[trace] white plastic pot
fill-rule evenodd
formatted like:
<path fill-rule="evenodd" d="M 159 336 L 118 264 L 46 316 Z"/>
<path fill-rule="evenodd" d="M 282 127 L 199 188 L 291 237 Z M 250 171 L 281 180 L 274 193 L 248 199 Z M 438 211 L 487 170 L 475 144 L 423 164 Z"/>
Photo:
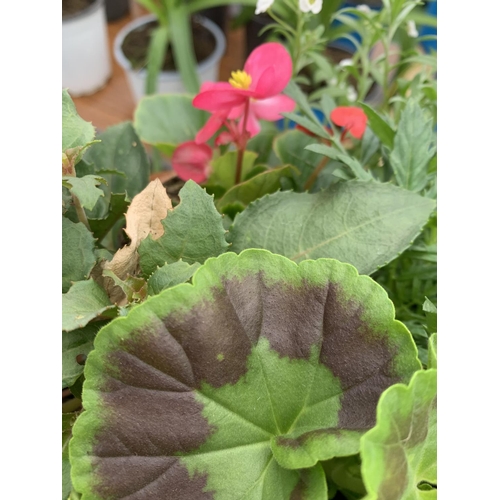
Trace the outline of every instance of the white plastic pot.
<path fill-rule="evenodd" d="M 67 88 L 72 96 L 88 95 L 94 93 L 103 87 L 111 75 L 111 62 L 109 52 L 104 0 L 96 0 L 91 5 L 79 13 L 62 21 L 62 87 Z"/>
<path fill-rule="evenodd" d="M 114 56 L 119 65 L 123 68 L 126 74 L 130 88 L 136 103 L 145 95 L 146 80 L 147 74 L 146 69 L 137 70 L 133 69 L 131 62 L 127 59 L 122 50 L 122 45 L 125 38 L 131 31 L 156 19 L 155 15 L 148 15 L 139 18 L 126 25 L 116 36 L 114 44 Z M 217 81 L 219 73 L 220 61 L 226 49 L 226 42 L 225 35 L 215 23 L 203 17 L 199 17 L 198 22 L 212 33 L 215 38 L 216 43 L 214 52 L 207 58 L 197 65 L 197 72 L 201 82 L 210 81 Z M 159 73 L 157 88 L 157 93 L 186 93 L 180 73 L 176 71 L 163 71 Z"/>

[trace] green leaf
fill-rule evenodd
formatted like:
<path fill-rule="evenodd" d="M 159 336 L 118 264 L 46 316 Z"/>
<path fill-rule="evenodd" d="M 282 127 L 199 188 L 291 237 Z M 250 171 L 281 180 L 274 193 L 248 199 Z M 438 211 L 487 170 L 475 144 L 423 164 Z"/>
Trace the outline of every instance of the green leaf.
<path fill-rule="evenodd" d="M 363 500 L 380 500 L 384 499 L 399 500 L 436 499 L 437 489 L 423 491 L 418 487 L 421 482 L 437 485 L 437 446 L 436 437 L 437 371 L 433 369 L 415 372 L 409 385 L 396 384 L 383 393 L 377 408 L 377 425 L 362 437 L 361 442 L 362 475 L 368 494 Z"/>
<path fill-rule="evenodd" d="M 100 197 L 105 196 L 103 190 L 96 187 L 106 182 L 102 177 L 94 175 L 88 175 L 83 177 L 63 176 L 62 181 L 63 186 L 69 189 L 72 194 L 77 197 L 83 207 L 92 210 L 95 206 L 99 198 Z"/>
<path fill-rule="evenodd" d="M 256 160 L 256 164 L 264 164 L 270 166 L 277 166 L 282 164 L 273 152 L 273 142 L 278 133 L 276 126 L 271 122 L 261 121 L 261 131 L 247 142 L 246 150 L 255 152 L 259 155 Z"/>
<path fill-rule="evenodd" d="M 67 90 L 63 88 L 62 93 L 62 153 L 71 148 L 84 147 L 95 138 L 95 130 L 91 123 L 84 120 L 77 113 L 76 108 Z"/>
<path fill-rule="evenodd" d="M 71 475 L 71 467 L 69 457 L 69 443 L 71 436 L 72 427 L 77 417 L 77 413 L 66 413 L 62 415 L 62 500 L 68 500 L 68 498 L 71 493 L 72 488 Z"/>
<path fill-rule="evenodd" d="M 352 171 L 356 178 L 366 181 L 371 180 L 372 178 L 371 174 L 365 170 L 358 160 L 345 154 L 340 153 L 339 151 L 329 146 L 322 144 L 313 144 L 306 147 L 305 149 L 313 152 L 319 154 L 326 156 L 334 160 L 340 161 L 349 167 Z"/>
<path fill-rule="evenodd" d="M 209 114 L 192 106 L 192 96 L 173 94 L 146 96 L 139 102 L 134 115 L 134 125 L 141 140 L 146 143 L 153 145 L 169 156 L 173 153 L 177 145 L 183 142 L 193 140 L 208 118 Z"/>
<path fill-rule="evenodd" d="M 152 274 L 147 283 L 149 295 L 156 295 L 166 289 L 185 282 L 189 280 L 200 266 L 199 262 L 191 265 L 183 261 L 178 261 L 171 264 L 168 264 L 158 269 Z"/>
<path fill-rule="evenodd" d="M 421 231 L 435 205 L 433 201 L 389 184 L 373 182 L 350 181 L 337 184 L 326 190 L 316 194 L 285 192 L 280 192 L 265 196 L 249 205 L 243 212 L 237 215 L 229 233 L 229 240 L 232 244 L 231 250 L 237 252 L 250 248 L 263 248 L 285 256 L 297 262 L 324 257 L 334 258 L 354 265 L 361 274 L 369 274 L 392 260 L 408 247 Z"/>
<path fill-rule="evenodd" d="M 396 132 L 392 128 L 380 114 L 375 110 L 368 105 L 361 102 L 358 104 L 362 107 L 368 118 L 368 124 L 371 129 L 375 134 L 380 139 L 381 143 L 385 145 L 392 150 L 394 146 L 394 139 Z"/>
<path fill-rule="evenodd" d="M 167 217 L 161 221 L 165 231 L 161 237 L 155 240 L 150 236 L 141 242 L 138 251 L 140 258 L 140 266 L 145 276 L 150 276 L 157 268 L 162 266 L 166 263 L 170 264 L 181 259 L 189 264 L 202 263 L 208 258 L 218 255 L 226 251 L 228 245 L 225 239 L 225 231 L 222 224 L 222 217 L 215 208 L 212 196 L 208 195 L 198 184 L 190 180 L 183 187 L 179 193 L 181 201 L 173 210 L 169 210 Z"/>
<path fill-rule="evenodd" d="M 62 332 L 62 387 L 65 388 L 73 385 L 83 372 L 84 368 L 84 362 L 88 354 L 93 348 L 93 341 L 95 336 L 98 331 L 104 324 L 103 322 L 100 323 L 92 323 L 87 325 L 83 328 L 74 330 L 70 332 Z"/>
<path fill-rule="evenodd" d="M 62 219 L 62 292 L 64 293 L 68 291 L 72 283 L 86 279 L 96 262 L 96 258 L 94 254 L 95 244 L 95 240 L 92 234 L 88 230 L 83 223 L 75 223 L 64 217 Z"/>
<path fill-rule="evenodd" d="M 118 221 L 124 217 L 130 203 L 130 200 L 125 193 L 119 194 L 111 193 L 107 215 L 101 218 L 88 218 L 89 225 L 93 234 L 97 239 L 97 241 L 101 241 L 105 235 L 109 232 Z"/>
<path fill-rule="evenodd" d="M 433 303 L 426 297 L 422 308 L 425 314 L 427 322 L 427 328 L 428 334 L 437 333 L 437 309 Z"/>
<path fill-rule="evenodd" d="M 293 172 L 296 168 L 289 166 L 268 170 L 253 177 L 247 181 L 237 185 L 230 189 L 217 203 L 217 207 L 221 213 L 225 213 L 227 207 L 237 203 L 241 208 L 240 212 L 253 201 L 265 195 L 279 190 L 281 186 L 280 182 L 283 177 L 293 177 Z"/>
<path fill-rule="evenodd" d="M 85 155 L 85 160 L 95 163 L 95 173 L 106 179 L 108 187 L 106 191 L 107 199 L 109 199 L 111 193 L 126 193 L 130 199 L 143 190 L 149 184 L 150 166 L 146 152 L 131 122 L 124 122 L 107 128 L 99 137 L 102 142 L 92 147 Z M 118 175 L 108 174 L 111 169 L 126 175 Z"/>
<path fill-rule="evenodd" d="M 299 115 L 295 113 L 283 113 L 283 116 L 293 121 L 302 126 L 311 132 L 322 138 L 329 140 L 331 139 L 331 135 L 326 131 L 323 125 L 321 126 L 307 118 L 303 116 Z"/>
<path fill-rule="evenodd" d="M 361 462 L 359 454 L 346 457 L 338 457 L 322 463 L 327 479 L 333 481 L 336 486 L 344 495 L 348 499 L 354 498 L 359 499 L 363 497 L 366 493 L 361 474 Z"/>
<path fill-rule="evenodd" d="M 92 278 L 86 281 L 79 281 L 73 284 L 67 293 L 62 295 L 62 330 L 68 332 L 85 326 L 92 320 L 101 316 L 105 318 L 110 318 L 116 316 L 118 307 L 111 303 L 105 292 Z"/>
<path fill-rule="evenodd" d="M 352 266 L 328 259 L 295 263 L 266 251 L 250 249 L 239 256 L 230 252 L 208 261 L 193 277 L 193 284 L 181 284 L 154 296 L 99 331 L 86 364 L 83 397 L 84 411 L 75 425 L 70 448 L 74 486 L 86 496 L 96 500 L 114 498 L 171 498 L 174 490 L 176 498 L 233 500 L 243 498 L 283 500 L 293 499 L 327 500 L 326 478 L 318 461 L 358 453 L 360 436 L 374 425 L 378 399 L 385 389 L 398 382 L 407 383 L 419 367 L 416 348 L 406 327 L 394 319 L 394 309 L 384 290 L 369 277 L 359 275 Z"/>
<path fill-rule="evenodd" d="M 427 167 L 434 154 L 431 146 L 433 142 L 432 119 L 426 119 L 423 111 L 415 100 L 410 99 L 407 104 L 402 114 L 394 140 L 394 148 L 390 155 L 390 162 L 399 185 L 413 191 L 418 192 L 425 188 L 427 181 Z"/>
<path fill-rule="evenodd" d="M 429 339 L 428 350 L 428 361 L 427 365 L 428 369 L 433 368 L 437 369 L 437 333 L 433 333 L 430 337 Z"/>
<path fill-rule="evenodd" d="M 207 181 L 207 184 L 211 186 L 219 186 L 226 190 L 228 190 L 235 185 L 235 178 L 237 162 L 237 157 L 238 153 L 235 151 L 229 151 L 212 162 L 212 172 Z M 242 165 L 241 179 L 245 179 L 248 174 L 253 170 L 256 159 L 258 154 L 250 151 L 245 151 L 244 154 Z"/>
<path fill-rule="evenodd" d="M 313 122 L 319 127 L 323 126 L 313 111 L 304 93 L 300 89 L 296 83 L 291 80 L 283 92 L 290 97 L 295 101 L 302 112 Z"/>

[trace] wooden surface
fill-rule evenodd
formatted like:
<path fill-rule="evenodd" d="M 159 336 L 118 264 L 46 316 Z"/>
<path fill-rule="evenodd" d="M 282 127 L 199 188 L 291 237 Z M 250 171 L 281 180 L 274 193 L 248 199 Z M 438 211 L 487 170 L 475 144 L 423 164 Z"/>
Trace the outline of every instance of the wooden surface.
<path fill-rule="evenodd" d="M 108 39 L 110 54 L 112 62 L 112 75 L 106 86 L 91 96 L 73 97 L 78 112 L 83 119 L 90 122 L 101 131 L 110 126 L 126 120 L 133 120 L 135 105 L 123 70 L 114 59 L 112 47 L 117 33 L 128 23 L 132 20 L 149 12 L 134 2 L 131 2 L 131 10 L 129 15 L 115 22 L 108 23 Z M 244 63 L 245 39 L 245 30 L 241 28 L 236 30 L 228 30 L 226 34 L 227 38 L 227 47 L 226 52 L 221 61 L 219 80 L 228 80 L 231 71 L 241 69 Z"/>

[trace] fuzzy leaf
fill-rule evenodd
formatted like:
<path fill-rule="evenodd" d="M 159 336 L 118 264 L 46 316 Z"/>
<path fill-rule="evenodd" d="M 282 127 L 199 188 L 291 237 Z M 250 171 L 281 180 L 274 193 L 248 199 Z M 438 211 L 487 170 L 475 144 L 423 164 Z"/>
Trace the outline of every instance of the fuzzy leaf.
<path fill-rule="evenodd" d="M 238 203 L 241 207 L 241 211 L 253 201 L 265 195 L 279 190 L 281 186 L 280 180 L 284 177 L 293 177 L 294 167 L 288 166 L 276 168 L 263 172 L 253 177 L 246 181 L 235 186 L 225 193 L 223 197 L 217 202 L 217 207 L 221 213 L 226 213 L 226 206 Z"/>
<path fill-rule="evenodd" d="M 67 293 L 62 295 L 62 330 L 68 332 L 85 326 L 92 320 L 100 316 L 109 318 L 116 316 L 117 311 L 117 307 L 111 303 L 105 292 L 93 279 L 83 281 L 79 281 L 73 284 Z"/>
<path fill-rule="evenodd" d="M 62 292 L 65 293 L 69 290 L 71 283 L 83 280 L 87 278 L 96 262 L 96 258 L 94 254 L 95 240 L 93 236 L 88 230 L 83 223 L 75 223 L 64 217 L 62 219 Z"/>
<path fill-rule="evenodd" d="M 412 243 L 426 222 L 435 205 L 433 201 L 389 184 L 373 182 L 350 181 L 340 183 L 317 194 L 278 192 L 255 201 L 236 217 L 229 233 L 229 240 L 232 244 L 231 250 L 237 252 L 250 248 L 263 248 L 285 256 L 297 262 L 306 259 L 315 259 L 323 257 L 334 258 L 354 265 L 361 274 L 369 274 L 395 258 Z"/>
<path fill-rule="evenodd" d="M 325 475 L 318 461 L 358 453 L 360 436 L 374 425 L 377 401 L 384 390 L 397 382 L 408 383 L 413 372 L 421 368 L 414 342 L 405 326 L 394 319 L 394 308 L 383 289 L 367 276 L 360 276 L 352 266 L 328 259 L 297 263 L 263 250 L 249 250 L 239 255 L 230 252 L 210 260 L 193 276 L 193 284 L 181 284 L 152 297 L 100 330 L 86 364 L 83 403 L 85 410 L 75 425 L 70 451 L 75 489 L 84 493 L 83 499 L 148 498 L 233 500 L 239 498 L 283 500 L 292 499 L 327 500 Z"/>
<path fill-rule="evenodd" d="M 157 295 L 163 290 L 188 281 L 193 275 L 196 270 L 201 266 L 198 262 L 191 265 L 183 261 L 178 261 L 171 264 L 167 264 L 157 270 L 152 274 L 147 283 L 148 291 L 148 295 Z"/>
<path fill-rule="evenodd" d="M 395 174 L 396 180 L 400 186 L 413 191 L 419 192 L 424 188 L 427 182 L 427 167 L 434 153 L 431 147 L 433 140 L 432 123 L 432 119 L 426 119 L 423 111 L 415 100 L 411 99 L 408 102 L 402 114 L 394 140 L 394 148 L 390 155 L 390 162 Z"/>
<path fill-rule="evenodd" d="M 428 485 L 437 485 L 437 443 L 436 438 L 437 406 L 437 371 L 432 369 L 415 373 L 408 386 L 398 384 L 386 390 L 380 399 L 377 410 L 377 425 L 361 439 L 362 476 L 368 493 L 364 500 L 424 500 L 437 498 L 437 490 Z M 428 484 L 419 487 L 422 482 Z"/>
<path fill-rule="evenodd" d="M 202 263 L 209 257 L 216 256 L 226 251 L 228 245 L 225 239 L 225 231 L 222 224 L 222 217 L 215 208 L 212 196 L 208 195 L 199 185 L 192 181 L 187 181 L 179 193 L 181 201 L 168 215 L 162 222 L 165 234 L 156 240 L 150 237 L 142 241 L 138 250 L 140 257 L 140 267 L 145 275 L 150 276 L 158 267 L 162 267 L 166 263 L 170 264 L 181 259 L 189 264 Z"/>
<path fill-rule="evenodd" d="M 178 144 L 186 141 L 193 140 L 197 132 L 205 123 L 209 114 L 192 106 L 192 97 L 187 95 L 167 94 L 146 96 L 139 102 L 134 115 L 134 125 L 140 138 L 144 142 L 155 146 L 170 157 Z"/>
<path fill-rule="evenodd" d="M 82 177 L 62 176 L 62 182 L 63 186 L 69 189 L 71 193 L 77 197 L 83 207 L 92 210 L 95 206 L 99 198 L 100 197 L 104 196 L 104 192 L 96 186 L 98 186 L 106 180 L 101 177 L 93 175 L 89 175 Z"/>
<path fill-rule="evenodd" d="M 83 147 L 93 140 L 95 136 L 95 130 L 91 123 L 84 120 L 77 113 L 76 108 L 67 90 L 63 88 L 62 93 L 62 153 L 71 148 Z"/>

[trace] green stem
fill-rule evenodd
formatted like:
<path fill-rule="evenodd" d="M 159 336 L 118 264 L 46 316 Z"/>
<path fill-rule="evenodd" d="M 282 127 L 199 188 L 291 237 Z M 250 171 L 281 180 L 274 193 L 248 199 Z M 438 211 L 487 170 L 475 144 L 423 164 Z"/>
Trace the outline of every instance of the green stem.
<path fill-rule="evenodd" d="M 244 113 L 242 134 L 243 140 L 241 144 L 238 144 L 238 148 L 237 165 L 235 179 L 235 185 L 239 184 L 241 179 L 242 168 L 245 150 L 248 139 L 248 135 L 246 131 L 246 127 L 249 113 L 249 107 L 250 101 L 248 99 L 245 105 L 245 109 Z"/>
<path fill-rule="evenodd" d="M 72 197 L 75 208 L 79 221 L 83 223 L 87 228 L 90 232 L 91 231 L 85 211 L 80 202 L 78 198 L 73 194 L 72 193 Z"/>
<path fill-rule="evenodd" d="M 308 191 L 314 184 L 314 183 L 321 172 L 327 164 L 329 160 L 328 156 L 324 156 L 323 158 L 309 177 L 306 182 L 304 186 L 305 191 Z"/>

